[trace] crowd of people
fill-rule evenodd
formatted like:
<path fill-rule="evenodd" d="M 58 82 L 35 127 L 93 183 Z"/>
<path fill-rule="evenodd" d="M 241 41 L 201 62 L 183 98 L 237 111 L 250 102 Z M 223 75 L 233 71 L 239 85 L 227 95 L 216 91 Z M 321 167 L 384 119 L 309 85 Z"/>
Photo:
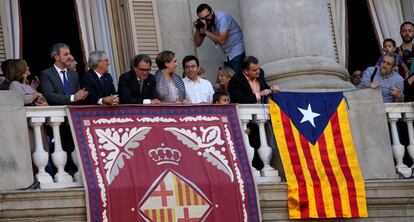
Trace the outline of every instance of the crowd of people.
<path fill-rule="evenodd" d="M 87 104 L 105 105 L 128 104 L 147 104 L 170 103 L 200 104 L 223 103 L 263 103 L 268 95 L 278 91 L 279 87 L 275 86 L 269 87 L 264 78 L 264 70 L 260 69 L 258 59 L 253 56 L 245 56 L 245 50 L 242 31 L 233 17 L 224 11 L 214 11 L 208 4 L 200 4 L 196 11 L 198 17 L 194 24 L 194 44 L 199 48 L 206 38 L 221 47 L 226 56 L 226 60 L 222 66 L 218 68 L 216 85 L 212 85 L 209 81 L 205 80 L 205 72 L 196 56 L 188 55 L 183 58 L 182 65 L 184 71 L 181 76 L 176 73 L 178 62 L 174 52 L 166 50 L 159 53 L 155 59 L 158 69 L 154 74 L 150 73 L 152 65 L 151 57 L 144 54 L 135 55 L 131 60 L 129 71 L 120 75 L 117 88 L 114 84 L 113 75 L 108 73 L 110 62 L 107 54 L 103 51 L 94 51 L 90 53 L 88 60 L 88 71 L 84 73 L 80 79 L 76 69 L 77 62 L 71 54 L 69 46 L 63 43 L 54 44 L 50 51 L 50 55 L 54 62 L 52 66 L 42 71 L 39 76 L 28 78 L 31 74 L 27 62 L 22 59 L 6 59 L 1 65 L 3 76 L 0 77 L 0 90 L 14 90 L 20 92 L 23 96 L 25 105 L 35 105 L 39 106 L 52 105 Z M 362 71 L 357 70 L 352 74 L 350 79 L 353 84 L 360 88 L 380 88 L 385 102 L 403 102 L 414 101 L 414 46 L 412 42 L 414 38 L 414 24 L 410 22 L 404 22 L 400 28 L 400 35 L 403 43 L 397 47 L 395 40 L 388 38 L 383 41 L 383 54 L 378 59 L 375 65 Z"/>
<path fill-rule="evenodd" d="M 108 73 L 110 62 L 105 51 L 94 51 L 89 54 L 88 61 L 88 70 L 80 78 L 76 70 L 76 61 L 71 54 L 69 46 L 63 43 L 57 43 L 51 47 L 50 56 L 54 60 L 54 64 L 40 73 L 40 78 L 36 77 L 29 81 L 30 72 L 27 63 L 22 59 L 8 59 L 2 63 L 2 69 L 5 79 L 0 88 L 19 91 L 23 96 L 25 105 L 70 105 L 77 104 L 100 105 L 135 104 L 148 104 L 171 103 L 178 104 L 245 103 L 258 103 L 263 102 L 265 97 L 278 90 L 278 87 L 271 87 L 265 82 L 264 71 L 260 68 L 258 59 L 253 56 L 245 57 L 243 36 L 239 26 L 233 18 L 225 12 L 220 11 L 214 12 L 208 4 L 200 4 L 197 8 L 198 19 L 194 23 L 194 42 L 197 47 L 201 45 L 206 37 L 220 46 L 228 57 L 221 68 L 219 66 L 216 85 L 205 79 L 205 74 L 197 57 L 193 55 L 186 55 L 181 62 L 184 72 L 182 76 L 176 73 L 178 62 L 174 52 L 166 50 L 159 53 L 154 60 L 158 68 L 154 75 L 150 73 L 152 65 L 151 59 L 148 55 L 142 54 L 136 55 L 131 59 L 130 70 L 120 75 L 117 88 L 114 84 L 113 75 Z"/>
<path fill-rule="evenodd" d="M 409 102 L 414 101 L 414 51 L 414 45 L 412 42 L 414 38 L 414 24 L 410 22 L 404 22 L 400 27 L 400 32 L 402 43 L 398 48 L 394 39 L 388 38 L 383 41 L 383 53 L 374 66 L 369 67 L 363 72 L 357 70 L 352 73 L 350 81 L 356 86 L 360 88 L 366 88 L 381 89 L 383 100 L 385 102 Z"/>
<path fill-rule="evenodd" d="M 105 51 L 92 51 L 88 57 L 88 70 L 80 78 L 76 69 L 77 62 L 70 52 L 70 48 L 67 44 L 61 43 L 54 44 L 51 48 L 50 55 L 55 64 L 40 73 L 39 77 L 28 78 L 31 74 L 28 65 L 24 59 L 8 59 L 0 64 L 3 75 L 0 79 L 0 90 L 14 90 L 19 92 L 23 95 L 25 105 L 43 106 L 52 105 L 71 105 L 80 104 L 113 106 L 119 104 L 158 104 L 162 103 L 177 104 L 192 104 L 265 103 L 268 96 L 280 90 L 278 86 L 270 86 L 266 83 L 264 70 L 260 68 L 259 61 L 255 56 L 246 56 L 242 33 L 239 26 L 233 17 L 224 11 L 213 11 L 208 4 L 199 4 L 196 12 L 198 17 L 194 24 L 194 43 L 198 48 L 207 38 L 220 47 L 226 55 L 226 60 L 220 68 L 219 66 L 215 85 L 205 79 L 205 72 L 200 65 L 199 59 L 193 55 L 184 56 L 181 62 L 183 70 L 182 76 L 176 73 L 178 62 L 174 52 L 166 50 L 159 53 L 154 60 L 159 70 L 151 74 L 152 60 L 148 55 L 142 54 L 135 55 L 131 59 L 129 70 L 119 76 L 118 87 L 114 86 L 114 77 L 109 72 L 110 61 Z M 386 39 L 383 44 L 383 54 L 374 66 L 367 68 L 364 72 L 358 71 L 353 73 L 350 80 L 359 88 L 381 88 L 384 102 L 393 102 L 414 101 L 414 46 L 412 42 L 414 35 L 414 24 L 410 22 L 404 22 L 399 29 L 403 43 L 398 47 L 393 39 Z M 249 139 L 254 142 L 254 134 L 259 131 L 253 123 L 248 123 Z M 256 148 L 261 145 L 251 145 Z"/>
<path fill-rule="evenodd" d="M 73 105 L 77 104 L 90 105 L 144 104 L 172 103 L 177 104 L 228 104 L 230 100 L 234 103 L 260 103 L 265 96 L 277 91 L 277 87 L 269 87 L 264 79 L 264 72 L 260 68 L 258 59 L 252 56 L 245 57 L 242 64 L 243 73 L 235 74 L 231 68 L 224 66 L 219 68 L 215 87 L 207 80 L 200 76 L 200 66 L 198 58 L 193 55 L 185 56 L 182 61 L 184 73 L 184 78 L 176 74 L 177 62 L 174 51 L 161 51 L 155 59 L 158 69 L 154 74 L 150 74 L 152 63 L 151 59 L 148 55 L 142 54 L 136 55 L 131 59 L 130 70 L 120 75 L 118 83 L 118 91 L 116 91 L 112 75 L 108 73 L 110 62 L 107 55 L 104 51 L 94 51 L 90 53 L 88 61 L 89 70 L 83 74 L 81 79 L 76 71 L 71 66 L 75 60 L 71 56 L 69 46 L 59 42 L 51 48 L 51 56 L 55 61 L 53 65 L 40 73 L 40 80 L 37 76 L 30 82 L 28 78 L 31 74 L 25 59 L 9 59 L 2 63 L 2 70 L 6 77 L 1 86 L 3 90 L 14 90 L 20 92 L 23 96 L 25 105 L 43 106 L 48 105 Z"/>
<path fill-rule="evenodd" d="M 198 48 L 207 38 L 221 47 L 226 56 L 223 66 L 218 68 L 217 79 L 214 85 L 209 81 L 205 79 L 205 71 L 201 68 L 199 59 L 193 55 L 184 56 L 181 62 L 183 70 L 183 75 L 176 74 L 178 63 L 175 52 L 167 50 L 160 52 L 154 60 L 158 68 L 155 73 L 151 74 L 152 60 L 148 55 L 142 54 L 135 55 L 131 59 L 129 70 L 119 76 L 118 87 L 115 87 L 113 76 L 109 73 L 109 66 L 111 62 L 106 52 L 102 51 L 94 51 L 89 54 L 87 63 L 88 69 L 82 76 L 78 75 L 75 58 L 71 54 L 69 45 L 62 43 L 54 44 L 50 50 L 50 56 L 55 63 L 40 73 L 39 77 L 27 78 L 31 75 L 28 65 L 24 59 L 8 59 L 0 65 L 5 78 L 0 86 L 0 90 L 14 90 L 20 92 L 23 96 L 25 105 L 45 106 L 50 105 L 101 105 L 112 106 L 120 104 L 158 104 L 162 103 L 175 104 L 218 104 L 239 103 L 264 103 L 267 96 L 279 90 L 277 86 L 270 87 L 265 80 L 264 70 L 260 68 L 259 60 L 253 56 L 245 56 L 243 35 L 235 19 L 226 12 L 218 11 L 214 12 L 208 4 L 200 4 L 197 8 L 198 19 L 194 22 L 194 43 Z M 71 152 L 74 147 L 68 125 L 65 121 L 60 128 L 65 151 Z M 257 124 L 249 123 L 248 128 L 249 136 L 253 142 L 259 141 Z M 259 159 L 256 151 L 254 159 Z M 68 158 L 68 165 L 72 161 Z M 253 147 L 258 148 L 258 143 Z M 51 150 L 54 144 L 50 144 Z"/>

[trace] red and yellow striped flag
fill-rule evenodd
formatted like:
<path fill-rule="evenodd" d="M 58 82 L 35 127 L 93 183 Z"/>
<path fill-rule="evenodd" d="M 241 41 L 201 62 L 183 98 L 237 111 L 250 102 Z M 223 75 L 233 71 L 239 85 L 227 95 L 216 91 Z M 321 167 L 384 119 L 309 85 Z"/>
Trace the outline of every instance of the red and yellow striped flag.
<path fill-rule="evenodd" d="M 288 185 L 288 200 L 289 218 L 293 219 L 310 218 L 335 218 L 368 217 L 366 203 L 364 182 L 353 143 L 347 115 L 346 104 L 342 93 L 279 93 L 273 95 L 273 100 L 270 100 L 270 111 L 273 128 L 278 148 L 282 161 Z"/>

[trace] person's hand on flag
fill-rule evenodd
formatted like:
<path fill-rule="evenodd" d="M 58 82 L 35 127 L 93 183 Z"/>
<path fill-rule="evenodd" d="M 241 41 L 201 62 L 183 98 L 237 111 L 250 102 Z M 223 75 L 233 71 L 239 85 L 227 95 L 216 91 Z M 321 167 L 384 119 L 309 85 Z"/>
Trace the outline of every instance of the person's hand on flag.
<path fill-rule="evenodd" d="M 276 93 L 280 91 L 280 87 L 276 85 L 271 86 L 271 89 L 273 93 Z"/>

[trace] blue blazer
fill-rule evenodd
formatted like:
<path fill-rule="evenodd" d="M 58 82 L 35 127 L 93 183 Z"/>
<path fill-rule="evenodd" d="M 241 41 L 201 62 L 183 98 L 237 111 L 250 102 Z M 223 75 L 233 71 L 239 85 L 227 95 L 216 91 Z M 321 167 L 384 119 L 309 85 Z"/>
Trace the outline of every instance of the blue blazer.
<path fill-rule="evenodd" d="M 41 90 L 50 105 L 67 105 L 71 104 L 70 99 L 70 95 L 65 95 L 62 79 L 61 81 L 59 74 L 53 65 L 52 67 L 44 70 L 40 73 L 40 84 Z M 80 88 L 79 79 L 78 75 L 75 71 L 67 70 L 67 74 L 68 80 L 72 93 L 73 94 L 77 92 Z"/>
<path fill-rule="evenodd" d="M 108 73 L 103 74 L 101 78 L 104 80 L 100 80 L 95 72 L 91 69 L 89 71 L 84 74 L 82 79 L 83 87 L 88 91 L 88 95 L 85 101 L 87 105 L 88 104 L 89 104 L 93 105 L 97 103 L 99 99 L 108 96 L 115 94 L 116 94 L 116 91 L 113 82 L 112 76 Z"/>

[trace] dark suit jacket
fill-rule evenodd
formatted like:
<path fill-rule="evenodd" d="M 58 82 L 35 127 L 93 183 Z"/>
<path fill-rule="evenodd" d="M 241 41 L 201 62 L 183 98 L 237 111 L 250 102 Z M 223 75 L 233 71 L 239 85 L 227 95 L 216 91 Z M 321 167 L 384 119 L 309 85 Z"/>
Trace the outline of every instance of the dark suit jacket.
<path fill-rule="evenodd" d="M 65 95 L 62 79 L 61 81 L 59 74 L 54 66 L 53 66 L 41 72 L 40 77 L 41 89 L 45 97 L 50 105 L 70 105 L 70 95 Z M 73 71 L 67 70 L 68 81 L 72 91 L 72 94 L 76 93 L 80 89 L 79 78 L 77 73 Z"/>
<path fill-rule="evenodd" d="M 234 75 L 231 79 L 228 86 L 228 90 L 230 97 L 230 99 L 231 103 L 252 104 L 258 103 L 257 102 L 256 96 L 253 92 L 245 76 L 241 73 L 240 74 Z M 264 72 L 261 68 L 260 70 L 260 74 L 258 78 L 260 85 L 260 91 L 270 88 L 268 84 L 266 82 L 264 76 Z"/>
<path fill-rule="evenodd" d="M 86 99 L 86 104 L 96 104 L 100 98 L 101 98 L 115 94 L 116 94 L 116 91 L 113 82 L 112 76 L 108 73 L 103 74 L 101 78 L 103 78 L 103 81 L 100 80 L 97 75 L 93 70 L 90 70 L 84 74 L 82 79 L 83 87 L 88 91 L 88 95 Z"/>
<path fill-rule="evenodd" d="M 10 83 L 6 80 L 3 80 L 5 81 L 1 84 L 0 85 L 0 90 L 8 90 L 9 88 Z"/>
<path fill-rule="evenodd" d="M 118 92 L 121 104 L 142 104 L 144 99 L 153 99 L 157 98 L 156 89 L 156 84 L 154 75 L 150 74 L 148 76 L 143 82 L 142 93 L 140 93 L 137 77 L 134 72 L 130 71 L 121 75 L 119 79 Z"/>

